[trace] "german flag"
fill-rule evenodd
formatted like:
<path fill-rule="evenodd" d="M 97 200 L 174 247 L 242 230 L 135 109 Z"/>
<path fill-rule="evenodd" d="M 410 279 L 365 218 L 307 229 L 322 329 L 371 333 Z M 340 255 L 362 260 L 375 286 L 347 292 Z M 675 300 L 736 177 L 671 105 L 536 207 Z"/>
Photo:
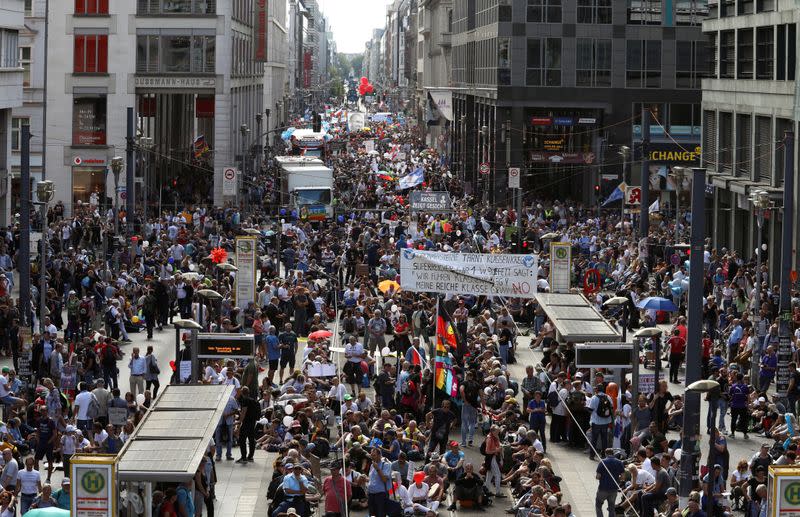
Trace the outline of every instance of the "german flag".
<path fill-rule="evenodd" d="M 458 347 L 458 341 L 454 326 L 452 324 L 450 316 L 441 302 L 438 304 L 437 325 L 437 333 L 436 331 L 437 340 L 436 355 L 447 355 L 447 346 L 454 348 L 454 349 Z"/>

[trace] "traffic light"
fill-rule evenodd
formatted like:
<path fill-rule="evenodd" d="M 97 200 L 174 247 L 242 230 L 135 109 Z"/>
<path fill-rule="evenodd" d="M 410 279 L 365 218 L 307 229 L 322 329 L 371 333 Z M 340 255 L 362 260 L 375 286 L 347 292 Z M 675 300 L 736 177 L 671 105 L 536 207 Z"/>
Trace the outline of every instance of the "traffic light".
<path fill-rule="evenodd" d="M 595 184 L 594 188 L 594 192 L 596 197 L 599 198 L 601 194 L 601 187 L 599 184 Z"/>

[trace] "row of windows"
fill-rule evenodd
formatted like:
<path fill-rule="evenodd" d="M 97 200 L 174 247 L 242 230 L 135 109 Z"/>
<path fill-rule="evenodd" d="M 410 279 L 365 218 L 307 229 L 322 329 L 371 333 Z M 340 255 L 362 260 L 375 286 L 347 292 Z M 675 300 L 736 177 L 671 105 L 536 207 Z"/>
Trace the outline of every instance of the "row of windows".
<path fill-rule="evenodd" d="M 775 11 L 778 0 L 708 0 L 710 13 L 711 17 L 716 18 L 718 13 L 720 17 L 727 17 L 741 15 L 747 15 L 755 13 L 768 12 Z"/>
<path fill-rule="evenodd" d="M 190 35 L 137 35 L 136 64 L 136 73 L 215 73 L 216 36 Z"/>
<path fill-rule="evenodd" d="M 667 25 L 700 25 L 703 19 L 708 16 L 707 0 L 627 0 L 627 17 L 626 22 L 630 24 L 653 25 L 662 25 L 665 21 Z M 612 0 L 576 0 L 576 22 L 580 24 L 612 24 Z M 526 18 L 528 22 L 541 23 L 568 23 L 572 20 L 564 19 L 563 14 L 564 0 L 528 0 Z M 665 14 L 665 8 L 673 11 Z"/>
<path fill-rule="evenodd" d="M 0 68 L 15 68 L 19 67 L 18 57 L 19 57 L 18 45 L 19 37 L 17 30 L 5 29 L 0 29 Z"/>
<path fill-rule="evenodd" d="M 212 15 L 216 13 L 216 0 L 138 0 L 137 7 L 137 14 L 142 15 Z"/>
<path fill-rule="evenodd" d="M 723 31 L 711 35 L 715 47 L 718 66 L 715 72 L 719 78 L 756 79 L 767 80 L 794 80 L 796 55 L 796 24 L 783 24 L 781 25 Z"/>
<path fill-rule="evenodd" d="M 788 119 L 745 113 L 718 112 L 707 110 L 703 112 L 703 158 L 705 163 L 717 171 L 757 181 L 765 181 L 777 186 L 780 182 L 776 180 L 782 176 L 775 173 L 783 167 L 785 147 L 776 142 L 783 138 L 785 132 L 791 130 L 794 124 Z"/>

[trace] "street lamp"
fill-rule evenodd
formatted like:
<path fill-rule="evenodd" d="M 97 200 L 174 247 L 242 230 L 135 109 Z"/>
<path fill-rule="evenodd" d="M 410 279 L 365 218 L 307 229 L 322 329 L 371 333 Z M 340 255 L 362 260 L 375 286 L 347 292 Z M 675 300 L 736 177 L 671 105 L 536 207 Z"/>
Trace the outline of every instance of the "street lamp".
<path fill-rule="evenodd" d="M 770 195 L 764 190 L 760 189 L 752 189 L 750 195 L 750 200 L 755 208 L 757 226 L 758 230 L 756 253 L 757 258 L 756 279 L 756 298 L 758 301 L 755 312 L 754 317 L 756 329 L 758 329 L 761 320 L 760 307 L 762 280 L 761 276 L 762 260 L 762 252 L 763 224 L 766 210 L 770 209 L 771 205 Z M 751 356 L 751 380 L 757 379 L 759 370 L 760 349 L 753 348 Z"/>
<path fill-rule="evenodd" d="M 627 185 L 626 176 L 628 159 L 630 155 L 630 147 L 622 145 L 619 149 L 619 154 L 623 159 L 623 167 L 621 176 L 622 180 L 621 183 Z M 625 204 L 624 199 L 621 203 L 621 211 L 620 228 L 624 233 L 625 209 Z M 633 216 L 630 218 L 632 219 L 631 223 L 633 226 Z"/>
<path fill-rule="evenodd" d="M 115 237 L 118 233 L 119 225 L 119 202 L 119 178 L 123 168 L 124 162 L 123 158 L 119 156 L 114 156 L 111 161 L 111 167 L 115 183 L 114 206 L 114 214 L 115 216 L 114 229 Z"/>
<path fill-rule="evenodd" d="M 46 296 L 47 282 L 46 273 L 47 251 L 47 205 L 53 199 L 55 192 L 54 184 L 51 180 L 37 181 L 36 190 L 36 194 L 40 207 L 42 224 L 40 265 L 40 295 L 39 314 L 40 332 L 44 333 L 44 320 L 46 307 Z"/>
<path fill-rule="evenodd" d="M 603 303 L 604 307 L 621 307 L 623 312 L 622 339 L 623 344 L 627 342 L 627 330 L 629 315 L 628 305 L 629 299 L 624 296 L 614 296 Z M 619 385 L 619 390 L 618 394 L 619 400 L 619 407 L 621 407 L 622 396 L 625 390 L 624 381 L 625 374 L 624 369 L 618 369 Z M 634 346 L 632 354 L 633 355 L 632 366 L 638 363 L 638 353 Z M 634 376 L 638 378 L 638 375 Z"/>
<path fill-rule="evenodd" d="M 145 224 L 147 224 L 148 216 L 148 206 L 149 176 L 150 153 L 152 150 L 154 142 L 152 137 L 142 136 L 139 139 L 139 146 L 148 152 L 142 154 L 143 168 L 144 171 L 143 176 L 143 187 L 142 191 L 143 211 L 143 219 Z"/>
<path fill-rule="evenodd" d="M 685 176 L 691 171 L 688 168 L 680 166 L 672 167 L 672 175 L 676 184 L 676 198 L 675 233 L 675 244 L 681 242 L 679 225 L 680 213 L 680 193 Z"/>

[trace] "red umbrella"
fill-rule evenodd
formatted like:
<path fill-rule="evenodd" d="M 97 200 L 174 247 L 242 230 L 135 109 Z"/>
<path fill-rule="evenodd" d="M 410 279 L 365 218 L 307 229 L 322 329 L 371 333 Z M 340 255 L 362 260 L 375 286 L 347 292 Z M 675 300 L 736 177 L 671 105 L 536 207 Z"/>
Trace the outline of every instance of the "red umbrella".
<path fill-rule="evenodd" d="M 320 340 L 329 338 L 332 336 L 332 332 L 327 330 L 320 330 L 310 333 L 308 337 L 308 338 L 312 340 Z"/>

